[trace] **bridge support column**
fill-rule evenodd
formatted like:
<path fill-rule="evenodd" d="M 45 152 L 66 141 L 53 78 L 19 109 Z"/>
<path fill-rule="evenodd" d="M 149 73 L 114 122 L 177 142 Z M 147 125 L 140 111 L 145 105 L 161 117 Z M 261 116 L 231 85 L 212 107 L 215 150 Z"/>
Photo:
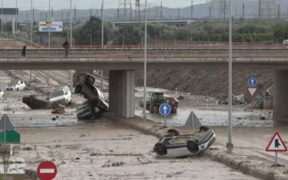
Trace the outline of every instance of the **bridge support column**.
<path fill-rule="evenodd" d="M 135 82 L 134 71 L 132 70 L 111 70 L 109 73 L 109 108 L 110 112 L 111 112 L 126 118 L 134 117 L 135 113 L 135 92 L 134 94 L 135 86 Z"/>
<path fill-rule="evenodd" d="M 273 91 L 274 95 L 273 104 L 273 118 L 275 123 L 278 124 L 288 124 L 288 82 L 288 70 L 275 70 L 274 73 L 274 79 L 273 86 L 274 84 Z"/>

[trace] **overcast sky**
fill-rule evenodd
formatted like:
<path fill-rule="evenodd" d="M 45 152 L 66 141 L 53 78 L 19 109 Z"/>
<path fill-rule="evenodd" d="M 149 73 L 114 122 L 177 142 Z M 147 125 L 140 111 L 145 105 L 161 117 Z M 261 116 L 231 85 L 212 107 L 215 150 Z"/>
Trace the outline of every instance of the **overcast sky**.
<path fill-rule="evenodd" d="M 72 0 L 73 4 L 73 9 L 75 5 L 77 9 L 81 9 L 100 8 L 101 2 L 103 0 Z M 18 1 L 18 8 L 20 8 L 20 10 L 25 10 L 30 9 L 30 4 L 31 0 L 3 0 L 4 8 L 12 8 L 16 7 L 16 1 Z M 163 2 L 163 6 L 170 7 L 186 7 L 191 5 L 191 0 L 162 0 Z M 56 9 L 66 9 L 70 7 L 70 0 L 51 0 L 51 8 Z M 37 9 L 48 9 L 49 4 L 49 0 L 32 0 L 33 2 L 33 7 Z M 104 0 L 105 8 L 117 8 L 120 0 Z M 161 0 L 148 0 L 148 4 L 150 7 L 160 5 Z M 194 3 L 202 3 L 208 0 L 194 0 Z M 133 8 L 134 8 L 135 4 L 135 0 L 131 0 Z M 141 4 L 144 4 L 145 0 L 140 0 Z"/>

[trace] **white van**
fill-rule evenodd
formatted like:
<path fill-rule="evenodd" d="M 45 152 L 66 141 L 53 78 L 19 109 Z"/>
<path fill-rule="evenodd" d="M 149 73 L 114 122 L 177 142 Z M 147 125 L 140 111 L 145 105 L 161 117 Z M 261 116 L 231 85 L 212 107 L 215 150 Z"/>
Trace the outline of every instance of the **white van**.
<path fill-rule="evenodd" d="M 50 97 L 49 95 L 49 101 L 52 103 L 56 103 L 54 102 L 59 103 L 64 105 L 68 105 L 67 106 L 71 104 L 72 98 L 72 94 L 68 86 L 65 86 L 62 90 L 55 92 L 51 93 Z"/>

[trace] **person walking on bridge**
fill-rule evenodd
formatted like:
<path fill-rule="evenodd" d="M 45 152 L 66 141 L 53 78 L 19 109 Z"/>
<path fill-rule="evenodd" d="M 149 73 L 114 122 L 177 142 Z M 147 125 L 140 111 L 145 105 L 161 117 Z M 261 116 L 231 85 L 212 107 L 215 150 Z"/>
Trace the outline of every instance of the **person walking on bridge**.
<path fill-rule="evenodd" d="M 25 57 L 26 55 L 26 51 L 27 47 L 26 44 L 25 44 L 22 49 L 22 57 L 26 58 Z"/>
<path fill-rule="evenodd" d="M 63 46 L 65 50 L 65 56 L 67 59 L 69 52 L 69 44 L 67 40 L 63 43 L 62 47 Z"/>

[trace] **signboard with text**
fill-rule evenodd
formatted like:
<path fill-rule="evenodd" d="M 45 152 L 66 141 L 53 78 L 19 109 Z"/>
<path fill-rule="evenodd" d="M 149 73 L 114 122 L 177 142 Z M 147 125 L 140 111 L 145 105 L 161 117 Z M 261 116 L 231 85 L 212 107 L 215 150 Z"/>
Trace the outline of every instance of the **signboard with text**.
<path fill-rule="evenodd" d="M 62 22 L 50 21 L 43 21 L 39 22 L 39 32 L 62 32 L 63 30 L 63 24 Z"/>

